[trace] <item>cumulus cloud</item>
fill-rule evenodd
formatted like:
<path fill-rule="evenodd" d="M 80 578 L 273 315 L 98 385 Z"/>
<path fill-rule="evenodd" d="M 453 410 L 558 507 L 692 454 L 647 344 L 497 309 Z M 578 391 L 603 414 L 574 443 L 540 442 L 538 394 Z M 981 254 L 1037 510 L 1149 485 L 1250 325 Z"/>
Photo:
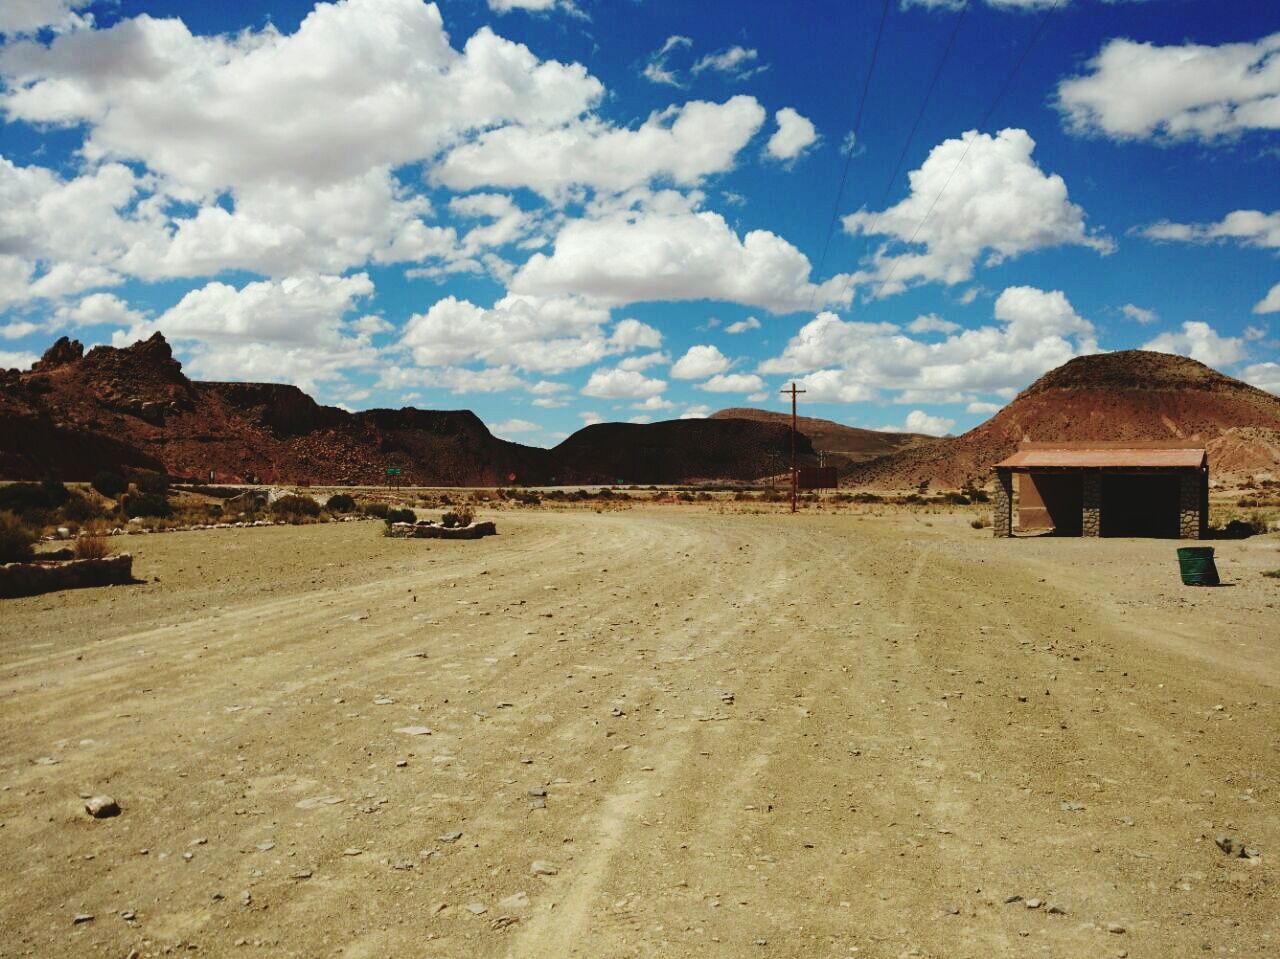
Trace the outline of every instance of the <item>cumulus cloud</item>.
<path fill-rule="evenodd" d="M 843 320 L 829 312 L 821 313 L 801 328 L 779 355 L 760 364 L 761 373 L 795 375 L 816 402 L 859 402 L 875 399 L 879 390 L 911 390 L 915 401 L 951 402 L 956 394 L 987 394 L 1019 389 L 1035 378 L 1078 355 L 1098 351 L 1092 324 L 1079 315 L 1062 292 L 1012 286 L 1004 291 L 994 304 L 997 324 L 959 331 L 931 343 L 911 337 L 895 324 Z"/>
<path fill-rule="evenodd" d="M 1234 241 L 1247 246 L 1266 248 L 1280 248 L 1280 210 L 1268 214 L 1258 210 L 1238 210 L 1232 212 L 1216 223 L 1181 223 L 1162 220 L 1142 229 L 1140 234 L 1154 240 L 1205 243 L 1227 241 Z M 1280 54 L 1276 62 L 1280 66 Z"/>
<path fill-rule="evenodd" d="M 725 329 L 726 333 L 734 335 L 740 334 L 752 330 L 758 329 L 762 326 L 760 322 L 755 316 L 750 316 L 745 319 L 729 324 Z"/>
<path fill-rule="evenodd" d="M 524 370 L 552 374 L 590 364 L 616 352 L 623 352 L 653 340 L 646 332 L 657 332 L 633 320 L 624 320 L 608 335 L 604 329 L 610 318 L 609 311 L 572 297 L 546 298 L 508 294 L 487 309 L 450 295 L 434 303 L 423 313 L 412 315 L 404 329 L 401 345 L 409 349 L 415 362 L 422 366 L 448 366 L 479 362 L 492 366 L 509 366 Z"/>
<path fill-rule="evenodd" d="M 111 341 L 118 347 L 161 330 L 169 339 L 190 344 L 189 370 L 197 378 L 289 382 L 310 390 L 319 381 L 340 379 L 345 371 L 375 365 L 379 352 L 369 344 L 368 334 L 355 331 L 343 320 L 375 287 L 364 273 L 344 277 L 313 275 L 254 282 L 238 288 L 216 281 L 186 293 L 177 304 L 154 319 L 114 333 Z"/>
<path fill-rule="evenodd" d="M 665 352 L 652 352 L 622 359 L 617 365 L 619 369 L 641 372 L 650 367 L 670 362 L 670 355 Z"/>
<path fill-rule="evenodd" d="M 1210 366 L 1221 367 L 1233 364 L 1245 358 L 1247 354 L 1241 338 L 1220 336 L 1208 323 L 1193 321 L 1183 322 L 1180 332 L 1165 332 L 1144 345 L 1142 349 L 1184 355 Z"/>
<path fill-rule="evenodd" d="M 717 374 L 696 388 L 709 392 L 724 393 L 754 393 L 763 389 L 765 384 L 762 378 L 754 374 Z"/>
<path fill-rule="evenodd" d="M 39 358 L 36 354 L 24 351 L 10 351 L 0 350 L 0 369 L 18 369 L 22 370 L 29 369 Z"/>
<path fill-rule="evenodd" d="M 508 439 L 514 435 L 538 432 L 542 429 L 538 424 L 519 418 L 513 418 L 489 425 L 490 432 L 500 438 Z"/>
<path fill-rule="evenodd" d="M 877 427 L 881 432 L 916 433 L 940 437 L 948 434 L 955 425 L 956 420 L 929 414 L 921 409 L 908 412 L 903 426 L 887 426 Z"/>
<path fill-rule="evenodd" d="M 90 5 L 93 0 L 6 0 L 0 7 L 0 33 L 11 37 L 33 34 L 45 28 L 58 32 L 90 26 L 93 21 L 92 15 L 80 12 Z"/>
<path fill-rule="evenodd" d="M 848 303 L 847 276 L 837 276 L 818 287 L 810 282 L 810 261 L 790 243 L 768 230 L 753 230 L 740 238 L 720 214 L 679 205 L 605 212 L 601 216 L 568 220 L 556 237 L 552 254 L 535 253 L 514 276 L 510 288 L 517 292 L 549 296 L 574 292 L 614 304 L 651 301 L 719 300 L 760 307 L 776 313 L 791 312 L 815 304 Z"/>
<path fill-rule="evenodd" d="M 1241 378 L 1252 385 L 1280 396 L 1280 363 L 1269 361 L 1246 366 L 1240 374 Z M 0 359 L 0 366 L 4 365 Z"/>
<path fill-rule="evenodd" d="M 181 20 L 137 16 L 106 29 L 59 36 L 49 47 L 31 41 L 13 44 L 0 53 L 0 72 L 9 86 L 0 103 L 10 119 L 57 125 L 90 124 L 83 150 L 89 160 L 117 157 L 144 161 L 153 172 L 203 195 L 265 181 L 310 187 L 343 182 L 376 168 L 391 167 L 430 156 L 465 133 L 508 122 L 556 125 L 575 118 L 602 95 L 602 85 L 581 66 L 539 60 L 526 48 L 481 27 L 458 52 L 452 48 L 437 6 L 416 0 L 349 0 L 318 4 L 291 35 L 270 27 L 228 36 L 194 36 Z"/>
<path fill-rule="evenodd" d="M 1187 139 L 1212 140 L 1253 130 L 1280 130 L 1280 32 L 1255 41 L 1214 46 L 1191 43 L 1164 46 L 1121 38 L 1109 39 L 1089 63 L 1084 74 L 1061 81 L 1057 91 L 1057 105 L 1074 132 L 1104 135 L 1116 139 Z"/>
<path fill-rule="evenodd" d="M 948 334 L 953 333 L 961 329 L 960 325 L 942 318 L 936 314 L 926 314 L 917 317 L 907 325 L 907 329 L 911 332 L 920 334 L 925 333 L 937 333 Z"/>
<path fill-rule="evenodd" d="M 1031 158 L 1036 142 L 1022 129 L 1004 129 L 996 137 L 971 131 L 935 146 L 921 167 L 909 174 L 911 195 L 883 212 L 860 211 L 843 218 L 846 232 L 886 236 L 899 243 L 923 246 L 923 252 L 890 253 L 888 243 L 875 253 L 873 269 L 855 274 L 855 282 L 878 283 L 876 293 L 895 294 L 912 282 L 941 282 L 951 285 L 970 280 L 979 257 L 989 266 L 1033 250 L 1062 245 L 1083 245 L 1106 255 L 1114 249 L 1113 241 L 1086 230 L 1083 209 L 1069 201 L 1067 187 L 1060 175 L 1044 173 Z"/>
<path fill-rule="evenodd" d="M 779 109 L 775 114 L 776 130 L 767 143 L 765 151 L 769 158 L 785 162 L 793 161 L 802 155 L 820 139 L 812 122 L 791 107 Z"/>
<path fill-rule="evenodd" d="M 647 377 L 638 372 L 618 369 L 598 369 L 593 371 L 581 392 L 586 396 L 608 399 L 643 399 L 659 395 L 666 390 L 666 382 L 659 379 Z"/>
<path fill-rule="evenodd" d="M 685 411 L 680 415 L 679 419 L 698 419 L 707 418 L 712 412 L 710 407 L 706 405 L 698 404 L 687 407 Z"/>
<path fill-rule="evenodd" d="M 701 379 L 727 370 L 730 364 L 728 360 L 715 345 L 694 345 L 671 367 L 671 376 L 677 379 Z"/>
<path fill-rule="evenodd" d="M 1126 304 L 1121 307 L 1122 314 L 1128 319 L 1143 325 L 1149 325 L 1153 323 L 1159 318 L 1156 310 L 1141 307 L 1131 304 Z"/>
<path fill-rule="evenodd" d="M 622 128 L 590 116 L 556 128 L 532 128 L 527 125 L 513 125 L 490 131 L 448 153 L 433 171 L 433 180 L 458 191 L 486 186 L 511 189 L 525 187 L 557 202 L 570 197 L 574 187 L 589 187 L 598 191 L 622 192 L 660 178 L 684 186 L 695 185 L 710 175 L 731 169 L 737 154 L 762 126 L 766 112 L 752 96 L 739 95 L 721 104 L 698 100 L 653 113 L 636 129 Z"/>
<path fill-rule="evenodd" d="M 1280 282 L 1272 287 L 1266 296 L 1253 307 L 1254 314 L 1266 314 L 1280 312 Z"/>
<path fill-rule="evenodd" d="M 113 294 L 105 293 L 95 293 L 82 298 L 74 305 L 69 304 L 61 306 L 55 311 L 53 319 L 56 327 L 71 326 L 98 326 L 102 325 L 131 326 L 144 322 L 145 314 L 141 311 L 131 308 L 128 303 Z"/>

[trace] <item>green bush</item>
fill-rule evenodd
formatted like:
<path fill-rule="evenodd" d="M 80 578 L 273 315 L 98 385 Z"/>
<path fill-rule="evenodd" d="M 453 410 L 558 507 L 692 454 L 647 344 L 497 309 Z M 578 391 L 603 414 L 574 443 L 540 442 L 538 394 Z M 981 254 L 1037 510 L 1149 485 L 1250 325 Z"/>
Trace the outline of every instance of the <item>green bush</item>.
<path fill-rule="evenodd" d="M 126 517 L 130 518 L 143 517 L 167 518 L 173 514 L 173 507 L 165 496 L 157 494 L 142 492 L 126 494 L 122 501 L 122 509 Z"/>
<path fill-rule="evenodd" d="M 39 483 L 23 482 L 9 484 L 0 488 L 0 509 L 23 515 L 46 511 L 54 510 L 63 505 L 72 494 L 62 483 L 50 480 Z"/>
<path fill-rule="evenodd" d="M 122 475 L 111 471 L 105 470 L 95 474 L 91 484 L 94 489 L 103 496 L 113 500 L 117 498 L 128 490 L 128 483 Z"/>
<path fill-rule="evenodd" d="M 444 513 L 441 519 L 441 524 L 448 528 L 469 526 L 472 523 L 474 516 L 472 509 L 467 506 L 460 506 L 455 510 Z"/>
<path fill-rule="evenodd" d="M 970 525 L 973 529 L 980 530 L 985 528 L 987 524 L 985 517 L 979 516 L 971 521 Z"/>
<path fill-rule="evenodd" d="M 0 563 L 21 562 L 30 559 L 32 555 L 32 546 L 38 537 L 36 531 L 11 512 L 0 512 Z"/>
<path fill-rule="evenodd" d="M 314 518 L 319 516 L 321 511 L 321 505 L 309 496 L 290 494 L 281 497 L 270 505 L 271 512 L 277 517 L 287 519 L 292 522 L 296 522 L 304 518 Z"/>
<path fill-rule="evenodd" d="M 341 493 L 332 496 L 326 501 L 325 508 L 332 513 L 351 513 L 356 511 L 356 503 L 353 497 L 347 494 Z"/>
<path fill-rule="evenodd" d="M 96 502 L 76 491 L 72 491 L 66 501 L 59 510 L 60 517 L 64 520 L 82 524 L 91 520 L 102 518 L 105 514 L 104 509 Z"/>
<path fill-rule="evenodd" d="M 416 513 L 412 509 L 404 508 L 398 508 L 392 509 L 388 508 L 385 519 L 388 528 L 395 523 L 416 523 L 417 519 Z"/>
<path fill-rule="evenodd" d="M 388 504 L 381 502 L 370 502 L 363 504 L 362 509 L 363 513 L 367 516 L 385 519 L 388 515 L 390 508 Z"/>

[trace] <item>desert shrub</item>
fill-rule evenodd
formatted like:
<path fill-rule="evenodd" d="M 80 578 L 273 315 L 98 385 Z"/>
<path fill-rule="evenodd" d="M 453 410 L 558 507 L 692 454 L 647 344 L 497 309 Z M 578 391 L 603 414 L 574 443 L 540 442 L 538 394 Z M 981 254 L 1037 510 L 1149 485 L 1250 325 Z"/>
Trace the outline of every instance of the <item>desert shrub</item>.
<path fill-rule="evenodd" d="M 143 492 L 127 493 L 122 500 L 122 510 L 127 518 L 145 517 L 167 518 L 173 514 L 173 506 L 164 495 Z"/>
<path fill-rule="evenodd" d="M 63 520 L 81 524 L 104 516 L 107 512 L 96 502 L 76 491 L 71 491 L 69 496 L 58 512 Z"/>
<path fill-rule="evenodd" d="M 88 535 L 80 535 L 73 544 L 74 559 L 101 559 L 109 555 L 110 547 L 107 538 L 99 532 L 95 532 Z"/>
<path fill-rule="evenodd" d="M 62 483 L 55 481 L 45 481 L 40 483 L 22 482 L 9 484 L 0 488 L 0 510 L 5 510 L 24 516 L 49 512 L 62 506 L 72 494 Z"/>
<path fill-rule="evenodd" d="M 417 517 L 414 510 L 407 508 L 399 508 L 391 509 L 389 507 L 384 518 L 388 528 L 396 523 L 416 523 Z"/>
<path fill-rule="evenodd" d="M 465 506 L 459 506 L 454 510 L 444 513 L 441 519 L 441 525 L 448 528 L 469 526 L 473 520 L 474 514 L 470 508 Z"/>
<path fill-rule="evenodd" d="M 987 525 L 986 517 L 980 516 L 971 521 L 970 526 L 974 529 L 979 530 L 985 528 Z"/>
<path fill-rule="evenodd" d="M 1280 569 L 1271 570 L 1263 571 L 1262 574 L 1264 577 L 1276 579 L 1280 579 Z"/>
<path fill-rule="evenodd" d="M 164 497 L 168 493 L 170 484 L 169 479 L 166 475 L 158 473 L 144 473 L 138 475 L 134 484 L 141 493 Z"/>
<path fill-rule="evenodd" d="M 341 493 L 330 496 L 324 507 L 332 513 L 351 513 L 356 511 L 356 503 L 353 497 L 347 494 Z"/>
<path fill-rule="evenodd" d="M 93 489 L 103 496 L 113 500 L 117 498 L 128 490 L 128 482 L 120 474 L 104 469 L 95 475 L 91 484 Z"/>
<path fill-rule="evenodd" d="M 293 494 L 288 494 L 279 498 L 270 505 L 270 510 L 276 517 L 285 519 L 292 523 L 298 523 L 305 519 L 319 517 L 321 510 L 320 504 L 310 497 Z"/>
<path fill-rule="evenodd" d="M 950 492 L 944 495 L 945 502 L 951 505 L 970 505 L 972 501 L 969 496 L 962 492 Z"/>
<path fill-rule="evenodd" d="M 0 563 L 21 562 L 30 559 L 32 555 L 32 547 L 37 537 L 37 531 L 27 524 L 19 517 L 11 512 L 0 512 Z"/>
<path fill-rule="evenodd" d="M 387 517 L 390 510 L 390 506 L 382 502 L 370 502 L 362 504 L 362 511 L 366 516 L 384 519 Z"/>

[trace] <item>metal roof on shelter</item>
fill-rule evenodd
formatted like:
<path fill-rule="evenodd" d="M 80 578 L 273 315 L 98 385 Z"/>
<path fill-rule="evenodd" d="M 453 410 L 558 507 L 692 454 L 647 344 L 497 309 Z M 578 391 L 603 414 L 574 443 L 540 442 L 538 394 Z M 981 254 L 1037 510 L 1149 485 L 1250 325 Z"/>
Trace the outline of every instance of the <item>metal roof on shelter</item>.
<path fill-rule="evenodd" d="M 1033 446 L 1025 446 L 1003 461 L 996 464 L 996 468 L 1022 469 L 1037 468 L 1076 468 L 1095 469 L 1118 468 L 1171 468 L 1198 469 L 1207 465 L 1207 454 L 1204 448 L 1155 448 L 1100 446 L 1095 448 L 1065 445 L 1058 447 L 1037 444 Z"/>

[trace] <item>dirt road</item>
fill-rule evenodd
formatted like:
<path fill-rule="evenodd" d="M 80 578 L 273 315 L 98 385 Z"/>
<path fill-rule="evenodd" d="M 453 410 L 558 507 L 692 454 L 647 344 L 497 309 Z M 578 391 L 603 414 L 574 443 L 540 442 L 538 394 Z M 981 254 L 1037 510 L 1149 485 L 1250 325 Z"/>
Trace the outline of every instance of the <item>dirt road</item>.
<path fill-rule="evenodd" d="M 0 934 L 0 956 L 244 955 L 373 957 L 890 956 L 1279 956 L 1280 583 L 1258 573 L 1280 565 L 1280 536 L 1217 545 L 1228 589 L 1182 589 L 1170 542 L 996 541 L 950 516 L 723 515 L 691 506 L 623 511 L 500 514 L 500 537 L 476 542 L 386 540 L 374 524 L 210 531 L 128 539 L 147 584 L 0 603 Z M 92 821 L 78 797 L 90 792 L 114 795 L 124 814 Z M 1261 849 L 1261 859 L 1229 859 L 1212 842 L 1224 832 Z"/>

